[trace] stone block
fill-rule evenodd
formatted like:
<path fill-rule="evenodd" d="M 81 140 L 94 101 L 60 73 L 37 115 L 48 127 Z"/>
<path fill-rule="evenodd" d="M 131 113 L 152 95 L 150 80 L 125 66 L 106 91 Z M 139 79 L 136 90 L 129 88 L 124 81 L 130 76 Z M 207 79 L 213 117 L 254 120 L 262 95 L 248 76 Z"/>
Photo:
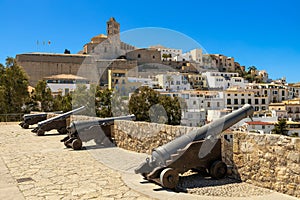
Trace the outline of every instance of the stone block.
<path fill-rule="evenodd" d="M 298 163 L 300 162 L 300 153 L 296 152 L 289 152 L 287 158 L 293 162 Z"/>
<path fill-rule="evenodd" d="M 243 144 L 242 142 L 240 146 L 241 148 L 241 152 L 244 153 L 252 153 L 254 150 L 254 145 L 252 143 L 248 142 L 243 142 Z"/>

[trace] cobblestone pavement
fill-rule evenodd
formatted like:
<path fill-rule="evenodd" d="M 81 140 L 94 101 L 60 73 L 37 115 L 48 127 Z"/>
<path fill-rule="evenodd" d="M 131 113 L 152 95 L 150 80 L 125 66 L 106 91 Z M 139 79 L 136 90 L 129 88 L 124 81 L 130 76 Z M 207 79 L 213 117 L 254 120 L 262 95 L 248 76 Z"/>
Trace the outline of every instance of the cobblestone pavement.
<path fill-rule="evenodd" d="M 280 200 L 285 199 L 295 199 L 295 198 L 244 183 L 237 183 L 231 180 L 225 179 L 221 182 L 216 183 L 212 180 L 207 180 L 196 175 L 190 174 L 181 178 L 179 186 L 188 193 L 177 193 L 161 189 L 161 187 L 152 183 L 148 183 L 139 175 L 133 174 L 133 169 L 143 161 L 146 155 L 127 151 L 117 148 L 97 148 L 92 145 L 87 147 L 87 150 L 75 151 L 71 149 L 66 149 L 60 141 L 64 136 L 55 134 L 55 131 L 40 137 L 32 133 L 30 129 L 26 130 L 20 127 L 15 123 L 7 125 L 0 124 L 0 199 L 34 199 L 32 200 L 41 199 L 89 199 L 114 200 L 123 199 L 127 200 L 160 199 L 202 199 L 206 200 L 217 199 L 221 200 L 242 199 L 276 199 Z"/>
<path fill-rule="evenodd" d="M 5 179 L 16 184 L 26 199 L 95 199 L 107 200 L 120 199 L 152 199 L 144 195 L 134 191 L 125 185 L 121 178 L 121 174 L 117 171 L 113 170 L 102 164 L 95 159 L 86 151 L 73 151 L 65 148 L 59 141 L 64 136 L 51 134 L 51 135 L 39 137 L 35 135 L 28 130 L 21 129 L 18 125 L 0 125 L 0 157 L 9 171 L 13 179 Z M 13 198 L 9 193 L 5 199 L 19 199 L 20 196 Z M 9 175 L 2 170 L 0 173 L 1 177 Z M 0 197 L 4 197 L 6 194 L 0 189 L 1 194 Z"/>

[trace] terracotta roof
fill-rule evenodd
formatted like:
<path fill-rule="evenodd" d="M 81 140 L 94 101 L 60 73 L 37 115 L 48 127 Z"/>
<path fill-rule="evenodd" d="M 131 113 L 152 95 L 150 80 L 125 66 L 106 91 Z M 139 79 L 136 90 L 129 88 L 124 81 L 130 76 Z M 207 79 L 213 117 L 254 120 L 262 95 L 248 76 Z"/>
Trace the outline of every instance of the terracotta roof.
<path fill-rule="evenodd" d="M 248 124 L 251 125 L 272 125 L 274 124 L 269 122 L 255 121 L 254 121 L 245 122 Z"/>

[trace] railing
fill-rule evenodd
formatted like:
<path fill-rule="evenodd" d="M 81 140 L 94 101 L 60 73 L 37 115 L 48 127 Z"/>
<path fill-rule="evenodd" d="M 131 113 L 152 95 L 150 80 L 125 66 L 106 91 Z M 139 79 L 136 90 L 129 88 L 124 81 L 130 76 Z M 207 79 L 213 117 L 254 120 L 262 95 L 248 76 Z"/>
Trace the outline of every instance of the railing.
<path fill-rule="evenodd" d="M 9 113 L 5 114 L 0 114 L 0 122 L 11 122 L 22 121 L 24 113 Z"/>

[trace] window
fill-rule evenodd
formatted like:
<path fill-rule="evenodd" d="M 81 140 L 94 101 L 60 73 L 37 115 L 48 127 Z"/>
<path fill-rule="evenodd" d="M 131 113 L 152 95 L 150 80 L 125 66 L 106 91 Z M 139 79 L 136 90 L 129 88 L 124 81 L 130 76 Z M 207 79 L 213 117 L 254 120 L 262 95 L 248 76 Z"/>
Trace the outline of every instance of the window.
<path fill-rule="evenodd" d="M 211 103 L 209 102 L 207 102 L 207 107 L 210 107 L 211 105 Z"/>
<path fill-rule="evenodd" d="M 152 58 L 155 59 L 155 56 L 153 54 Z"/>
<path fill-rule="evenodd" d="M 193 105 L 196 105 L 196 101 L 193 101 Z"/>
<path fill-rule="evenodd" d="M 265 125 L 262 125 L 262 129 L 265 129 Z"/>
<path fill-rule="evenodd" d="M 141 54 L 138 54 L 137 57 L 140 58 L 141 58 Z"/>
<path fill-rule="evenodd" d="M 255 103 L 256 105 L 259 104 L 259 100 L 257 99 L 255 99 Z"/>
<path fill-rule="evenodd" d="M 264 99 L 262 99 L 262 103 L 260 104 L 266 104 L 266 100 Z"/>
<path fill-rule="evenodd" d="M 227 96 L 232 96 L 229 94 L 227 94 Z"/>
<path fill-rule="evenodd" d="M 248 99 L 248 104 L 252 104 L 251 99 Z"/>
<path fill-rule="evenodd" d="M 238 99 L 234 99 L 234 104 L 237 105 L 238 103 Z"/>
<path fill-rule="evenodd" d="M 231 99 L 227 99 L 227 105 L 231 105 Z"/>
<path fill-rule="evenodd" d="M 245 99 L 241 99 L 241 104 L 245 104 Z"/>

